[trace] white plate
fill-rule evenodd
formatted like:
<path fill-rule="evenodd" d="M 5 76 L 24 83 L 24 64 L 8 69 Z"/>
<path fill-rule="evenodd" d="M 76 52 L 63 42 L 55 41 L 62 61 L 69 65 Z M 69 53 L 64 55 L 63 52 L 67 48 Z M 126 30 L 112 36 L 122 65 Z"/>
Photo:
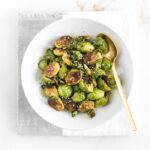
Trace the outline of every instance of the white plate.
<path fill-rule="evenodd" d="M 123 82 L 123 85 L 128 94 L 131 87 L 132 82 L 133 78 L 133 70 L 132 63 L 129 52 L 127 48 L 121 39 L 116 33 L 106 26 L 98 22 L 86 19 L 72 18 L 68 19 L 63 19 L 49 25 L 40 31 L 34 38 L 29 45 L 25 53 L 22 64 L 21 74 L 21 78 L 24 92 L 28 101 L 37 114 L 38 114 L 44 119 L 50 123 L 62 128 L 69 129 L 85 129 L 92 128 L 105 122 L 110 119 L 115 115 L 121 110 L 122 106 L 121 100 L 117 90 L 113 92 L 112 102 L 107 106 L 96 110 L 96 118 L 90 119 L 84 115 L 79 115 L 73 119 L 70 114 L 64 111 L 60 112 L 55 111 L 55 110 L 48 106 L 46 102 L 46 98 L 42 96 L 40 86 L 40 74 L 38 70 L 38 62 L 40 58 L 43 54 L 45 49 L 53 43 L 55 39 L 63 35 L 81 35 L 87 34 L 93 36 L 97 35 L 99 33 L 104 33 L 111 37 L 111 38 L 115 43 L 117 47 L 120 52 L 120 56 L 118 58 L 118 64 L 117 68 Z"/>

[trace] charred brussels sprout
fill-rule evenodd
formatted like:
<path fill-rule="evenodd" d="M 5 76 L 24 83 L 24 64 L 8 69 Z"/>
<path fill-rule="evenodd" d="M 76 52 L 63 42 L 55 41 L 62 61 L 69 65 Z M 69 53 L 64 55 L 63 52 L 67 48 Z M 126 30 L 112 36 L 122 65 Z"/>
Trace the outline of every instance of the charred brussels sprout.
<path fill-rule="evenodd" d="M 112 64 L 110 60 L 106 58 L 103 58 L 101 65 L 101 67 L 105 72 L 106 70 L 106 72 L 111 70 Z"/>
<path fill-rule="evenodd" d="M 61 69 L 60 67 L 59 76 L 62 80 L 63 79 L 66 77 L 68 70 L 66 66 L 64 65 L 62 65 Z"/>
<path fill-rule="evenodd" d="M 94 108 L 94 102 L 92 101 L 85 101 L 81 102 L 81 104 L 79 106 L 78 110 L 81 112 L 86 112 L 90 110 L 93 110 Z"/>
<path fill-rule="evenodd" d="M 73 91 L 71 86 L 67 85 L 63 84 L 65 85 L 60 85 L 58 88 L 58 92 L 60 96 L 60 97 L 65 98 L 65 99 L 70 97 L 71 96 Z"/>
<path fill-rule="evenodd" d="M 59 72 L 60 68 L 60 66 L 58 62 L 53 62 L 47 66 L 44 71 L 44 74 L 45 76 L 50 78 L 54 76 Z"/>
<path fill-rule="evenodd" d="M 74 85 L 80 82 L 81 76 L 81 72 L 80 71 L 76 69 L 73 69 L 69 71 L 66 78 L 66 82 L 70 85 Z"/>
<path fill-rule="evenodd" d="M 88 100 L 96 100 L 101 98 L 104 97 L 104 91 L 103 91 L 99 89 L 94 89 L 94 91 L 88 94 L 87 97 Z"/>
<path fill-rule="evenodd" d="M 47 66 L 47 60 L 45 59 L 43 59 L 39 61 L 38 65 L 39 69 L 43 71 Z"/>
<path fill-rule="evenodd" d="M 67 111 L 72 112 L 76 111 L 77 109 L 77 104 L 75 102 L 71 101 L 67 102 L 64 104 L 64 105 Z"/>
<path fill-rule="evenodd" d="M 60 98 L 55 96 L 53 96 L 48 99 L 48 104 L 53 108 L 58 111 L 62 111 L 64 108 L 64 106 Z"/>
<path fill-rule="evenodd" d="M 55 86 L 51 87 L 47 87 L 43 89 L 44 94 L 46 97 L 57 96 L 58 96 L 58 92 Z"/>
<path fill-rule="evenodd" d="M 98 81 L 97 85 L 98 83 L 98 88 L 104 91 L 111 91 L 111 89 L 105 82 L 105 81 L 100 78 L 99 77 Z"/>
<path fill-rule="evenodd" d="M 84 53 L 93 51 L 94 50 L 94 46 L 89 42 L 79 42 L 77 45 L 77 49 L 82 52 Z"/>
<path fill-rule="evenodd" d="M 88 65 L 94 64 L 95 63 L 101 59 L 102 57 L 100 53 L 98 52 L 90 52 L 86 54 L 85 54 L 83 58 L 85 63 Z"/>
<path fill-rule="evenodd" d="M 80 83 L 79 81 L 79 86 L 81 90 L 87 93 L 92 92 L 93 92 L 93 88 L 94 88 L 92 81 L 88 82 L 85 80 L 81 79 Z"/>
<path fill-rule="evenodd" d="M 109 50 L 107 42 L 103 39 L 101 35 L 100 34 L 94 39 L 93 43 L 97 50 L 98 50 L 102 53 L 106 54 Z"/>
<path fill-rule="evenodd" d="M 65 48 L 69 47 L 72 41 L 72 37 L 68 36 L 63 36 L 61 37 L 55 41 L 55 46 L 58 48 L 67 49 Z"/>
<path fill-rule="evenodd" d="M 72 100 L 75 102 L 80 102 L 84 100 L 85 100 L 86 97 L 84 92 L 78 92 L 74 93 L 74 95 L 72 96 Z"/>

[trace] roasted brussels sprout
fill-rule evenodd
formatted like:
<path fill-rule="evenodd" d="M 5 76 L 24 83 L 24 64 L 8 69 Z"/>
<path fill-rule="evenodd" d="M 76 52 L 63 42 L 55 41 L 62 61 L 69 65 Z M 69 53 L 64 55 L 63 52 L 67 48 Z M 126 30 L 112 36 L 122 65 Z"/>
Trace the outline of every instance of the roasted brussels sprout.
<path fill-rule="evenodd" d="M 55 46 L 58 48 L 67 49 L 65 48 L 69 47 L 72 41 L 72 37 L 68 36 L 63 36 L 61 37 L 55 41 Z"/>
<path fill-rule="evenodd" d="M 112 65 L 110 60 L 106 58 L 103 58 L 101 65 L 101 67 L 105 72 L 106 70 L 106 72 L 111 70 Z"/>
<path fill-rule="evenodd" d="M 107 42 L 103 39 L 101 35 L 100 34 L 94 39 L 93 43 L 97 50 L 98 50 L 102 53 L 106 54 L 109 50 Z"/>
<path fill-rule="evenodd" d="M 64 106 L 60 98 L 55 96 L 53 96 L 48 99 L 48 104 L 53 108 L 58 111 L 60 111 L 64 109 Z"/>
<path fill-rule="evenodd" d="M 105 106 L 108 102 L 108 98 L 104 97 L 101 98 L 95 101 L 95 107 L 100 107 Z"/>
<path fill-rule="evenodd" d="M 94 87 L 92 81 L 89 81 L 81 79 L 80 83 L 79 81 L 79 86 L 81 90 L 87 93 L 92 92 L 93 92 Z"/>
<path fill-rule="evenodd" d="M 95 117 L 96 113 L 95 113 L 94 109 L 87 111 L 87 115 L 91 118 Z"/>
<path fill-rule="evenodd" d="M 86 112 L 90 110 L 93 110 L 94 108 L 94 102 L 92 101 L 85 101 L 81 102 L 81 104 L 79 106 L 78 110 L 81 112 Z"/>
<path fill-rule="evenodd" d="M 55 50 L 54 48 L 54 54 L 57 56 L 63 56 L 64 53 L 66 53 L 66 51 L 61 49 L 56 48 Z"/>
<path fill-rule="evenodd" d="M 102 58 L 102 55 L 98 52 L 90 52 L 86 54 L 85 54 L 83 58 L 85 63 L 88 65 L 94 64 L 95 63 Z"/>
<path fill-rule="evenodd" d="M 58 74 L 61 79 L 64 79 L 66 76 L 68 71 L 67 67 L 63 64 L 61 68 L 60 69 L 59 74 Z"/>
<path fill-rule="evenodd" d="M 97 85 L 98 83 L 98 88 L 104 91 L 111 91 L 111 89 L 105 82 L 105 81 L 100 78 L 99 77 L 97 83 L 98 81 Z"/>
<path fill-rule="evenodd" d="M 55 86 L 51 87 L 47 87 L 43 89 L 43 92 L 46 97 L 57 96 L 58 96 L 58 92 Z"/>
<path fill-rule="evenodd" d="M 60 85 L 58 88 L 58 92 L 60 96 L 60 97 L 65 98 L 65 99 L 70 97 L 71 96 L 73 91 L 71 86 L 67 85 Z"/>
<path fill-rule="evenodd" d="M 42 74 L 41 76 L 41 80 L 42 82 L 47 84 L 51 84 L 55 83 L 53 80 L 45 76 L 45 74 Z"/>
<path fill-rule="evenodd" d="M 75 102 L 80 102 L 84 100 L 85 100 L 86 97 L 84 92 L 75 92 L 73 96 L 72 95 L 72 100 Z"/>
<path fill-rule="evenodd" d="M 64 104 L 64 105 L 67 111 L 72 112 L 76 111 L 77 109 L 77 104 L 75 102 L 71 101 L 68 102 Z"/>
<path fill-rule="evenodd" d="M 51 62 L 52 61 L 54 60 L 55 56 L 53 52 L 53 49 L 52 48 L 48 48 L 44 57 L 44 59 L 45 59 Z"/>
<path fill-rule="evenodd" d="M 69 55 L 66 53 L 64 53 L 62 57 L 63 62 L 67 65 L 70 66 L 72 66 L 73 65 Z"/>
<path fill-rule="evenodd" d="M 73 51 L 73 58 L 76 60 L 81 60 L 83 56 L 81 52 L 79 51 Z"/>
<path fill-rule="evenodd" d="M 94 50 L 94 46 L 89 42 L 79 42 L 77 45 L 77 49 L 82 52 L 84 53 L 93 51 Z"/>
<path fill-rule="evenodd" d="M 113 75 L 111 74 L 109 74 L 106 79 L 107 80 L 105 80 L 108 85 L 113 89 L 117 87 L 116 82 Z"/>
<path fill-rule="evenodd" d="M 45 59 L 43 59 L 39 61 L 38 65 L 39 69 L 43 71 L 47 66 L 47 60 Z"/>
<path fill-rule="evenodd" d="M 79 70 L 75 69 L 71 69 L 68 73 L 66 78 L 66 82 L 70 85 L 74 85 L 80 82 L 81 76 L 81 72 Z"/>
<path fill-rule="evenodd" d="M 100 76 L 105 75 L 106 75 L 106 72 L 104 70 L 95 68 L 92 70 L 92 77 L 96 79 Z"/>
<path fill-rule="evenodd" d="M 58 62 L 53 62 L 47 66 L 44 70 L 44 74 L 45 76 L 50 78 L 54 76 L 59 72 L 60 68 L 60 66 Z"/>
<path fill-rule="evenodd" d="M 87 94 L 87 99 L 90 100 L 96 100 L 101 98 L 104 97 L 104 91 L 103 91 L 99 89 L 94 89 L 94 91 L 92 92 Z"/>

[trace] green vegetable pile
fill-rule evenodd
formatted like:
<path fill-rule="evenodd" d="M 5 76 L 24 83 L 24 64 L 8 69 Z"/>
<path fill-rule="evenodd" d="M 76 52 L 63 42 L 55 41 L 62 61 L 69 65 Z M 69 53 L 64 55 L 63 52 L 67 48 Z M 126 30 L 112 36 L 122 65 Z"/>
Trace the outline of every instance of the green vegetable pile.
<path fill-rule="evenodd" d="M 109 50 L 109 43 L 103 38 L 102 34 L 98 34 L 97 36 L 93 38 L 89 36 L 79 36 L 75 37 L 67 36 L 63 36 L 55 40 L 54 46 L 47 49 L 44 55 L 40 60 L 38 64 L 41 74 L 41 82 L 42 92 L 48 99 L 48 104 L 57 111 L 66 110 L 71 113 L 72 117 L 74 117 L 80 113 L 85 113 L 91 118 L 95 116 L 95 108 L 102 107 L 106 105 L 110 102 L 110 98 L 112 89 L 116 88 L 116 84 L 113 76 L 112 69 L 112 62 L 106 57 Z"/>

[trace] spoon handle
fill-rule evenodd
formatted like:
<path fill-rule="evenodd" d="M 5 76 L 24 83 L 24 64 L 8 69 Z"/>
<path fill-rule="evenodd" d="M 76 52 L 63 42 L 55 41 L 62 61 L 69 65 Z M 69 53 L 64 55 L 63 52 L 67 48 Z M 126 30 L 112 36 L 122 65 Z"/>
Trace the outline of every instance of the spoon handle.
<path fill-rule="evenodd" d="M 136 131 L 137 130 L 136 125 L 134 120 L 130 109 L 128 104 L 127 99 L 124 93 L 123 88 L 120 81 L 119 77 L 116 70 L 115 64 L 114 62 L 112 68 L 115 80 L 118 88 L 119 92 L 120 95 L 125 109 L 127 114 L 128 118 L 132 131 Z"/>

